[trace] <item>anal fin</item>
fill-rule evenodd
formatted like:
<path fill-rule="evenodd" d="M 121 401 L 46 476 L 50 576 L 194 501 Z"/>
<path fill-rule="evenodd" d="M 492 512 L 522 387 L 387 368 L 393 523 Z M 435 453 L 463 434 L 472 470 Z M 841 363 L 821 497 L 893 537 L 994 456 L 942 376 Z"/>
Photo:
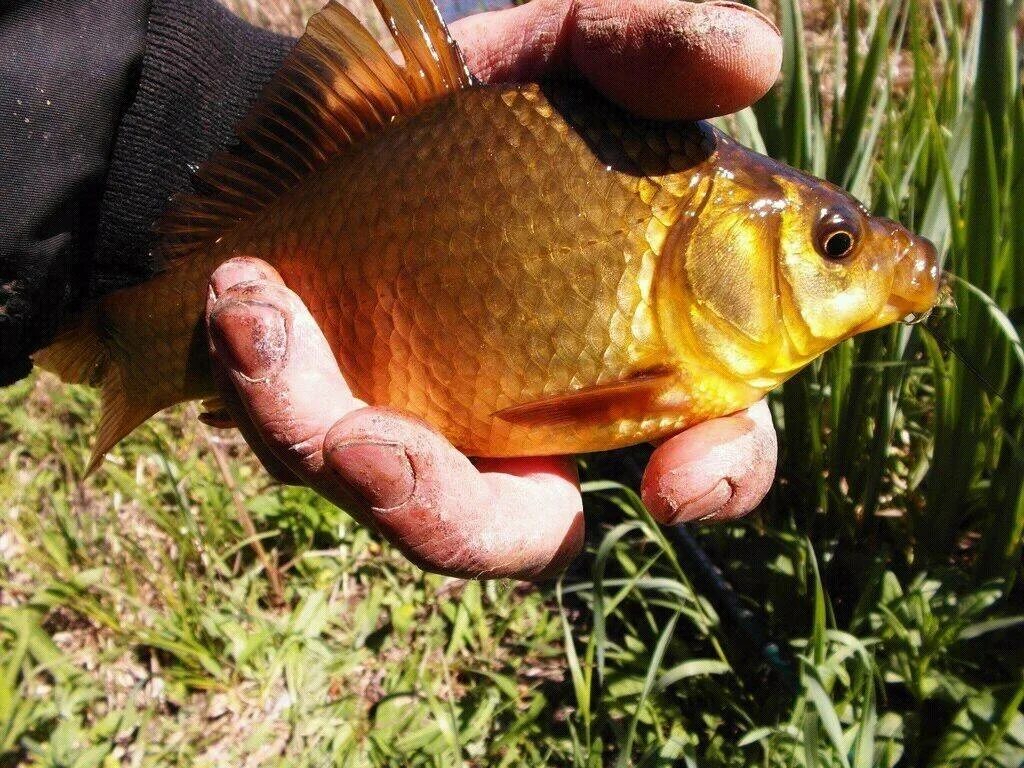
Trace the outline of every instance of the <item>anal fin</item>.
<path fill-rule="evenodd" d="M 124 389 L 117 378 L 113 377 L 102 385 L 102 414 L 89 461 L 86 470 L 86 476 L 91 475 L 102 463 L 107 453 L 130 433 L 160 409 L 143 401 L 135 401 L 130 398 L 130 392 Z"/>
<path fill-rule="evenodd" d="M 660 365 L 638 370 L 622 379 L 595 385 L 505 408 L 492 414 L 497 418 L 513 424 L 530 427 L 549 426 L 564 426 L 576 423 L 584 424 L 609 421 L 618 418 L 638 418 L 651 413 L 656 407 L 659 399 L 671 385 L 678 375 L 677 369 L 669 365 Z"/>

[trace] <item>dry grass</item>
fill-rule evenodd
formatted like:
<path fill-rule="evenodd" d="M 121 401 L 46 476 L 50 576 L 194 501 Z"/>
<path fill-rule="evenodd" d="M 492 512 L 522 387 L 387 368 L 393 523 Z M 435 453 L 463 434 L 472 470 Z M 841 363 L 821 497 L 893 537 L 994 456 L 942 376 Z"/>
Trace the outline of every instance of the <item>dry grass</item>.
<path fill-rule="evenodd" d="M 283 34 L 298 36 L 302 32 L 309 17 L 325 4 L 324 0 L 222 0 L 227 7 L 253 23 Z M 377 12 L 371 0 L 338 0 L 359 18 L 368 22 L 373 30 L 382 29 Z"/>

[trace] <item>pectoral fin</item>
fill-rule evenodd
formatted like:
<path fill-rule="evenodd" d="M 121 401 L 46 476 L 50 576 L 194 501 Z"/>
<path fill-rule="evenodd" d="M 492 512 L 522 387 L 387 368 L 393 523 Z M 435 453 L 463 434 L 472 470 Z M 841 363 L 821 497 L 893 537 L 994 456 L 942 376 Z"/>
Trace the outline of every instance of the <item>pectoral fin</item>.
<path fill-rule="evenodd" d="M 666 364 L 639 370 L 623 379 L 595 385 L 505 408 L 495 413 L 495 417 L 513 424 L 530 427 L 549 426 L 603 422 L 625 418 L 640 418 L 653 412 L 661 395 L 670 387 L 679 372 L 673 367 Z"/>

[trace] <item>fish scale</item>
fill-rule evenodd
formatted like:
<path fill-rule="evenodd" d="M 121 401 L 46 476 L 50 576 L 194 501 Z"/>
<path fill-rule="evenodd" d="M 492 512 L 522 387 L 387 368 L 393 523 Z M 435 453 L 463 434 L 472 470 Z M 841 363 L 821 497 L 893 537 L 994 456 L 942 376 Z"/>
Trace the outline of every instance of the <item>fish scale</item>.
<path fill-rule="evenodd" d="M 342 156 L 263 212 L 259 223 L 226 237 L 189 270 L 202 273 L 236 252 L 258 257 L 274 264 L 324 328 L 347 381 L 360 399 L 405 410 L 428 420 L 462 448 L 478 456 L 580 450 L 637 441 L 637 430 L 649 430 L 652 419 L 572 430 L 516 427 L 493 416 L 504 408 L 588 384 L 620 379 L 629 371 L 666 361 L 646 301 L 657 255 L 646 238 L 652 211 L 641 195 L 640 176 L 609 168 L 629 157 L 621 136 L 628 135 L 635 147 L 649 144 L 637 130 L 623 135 L 616 110 L 608 109 L 609 130 L 590 129 L 603 154 L 597 157 L 536 85 L 466 90 Z M 342 223 L 335 230 L 322 219 L 305 222 L 296 211 L 330 211 L 327 220 Z M 656 419 L 659 428 L 679 427 L 685 414 Z M 468 150 L 479 136 L 495 137 L 485 152 Z M 704 134 L 692 126 L 692 142 L 704 141 Z M 649 131 L 663 133 L 667 128 L 650 123 Z M 579 119 L 598 120 L 600 109 Z M 432 147 L 431 157 L 424 159 L 422 147 Z M 495 186 L 495 166 L 503 169 Z M 590 194 L 575 194 L 582 185 Z"/>
<path fill-rule="evenodd" d="M 212 264 L 232 253 L 246 253 L 273 262 L 326 329 L 347 380 L 359 398 L 392 405 L 425 418 L 469 452 L 481 455 L 506 454 L 514 430 L 493 417 L 504 408 L 588 382 L 619 378 L 652 357 L 650 339 L 639 345 L 631 331 L 637 314 L 644 313 L 639 266 L 652 255 L 639 227 L 623 232 L 617 208 L 641 222 L 650 216 L 635 178 L 607 171 L 582 145 L 562 147 L 557 159 L 572 173 L 539 172 L 534 144 L 567 132 L 549 127 L 560 120 L 538 88 L 469 90 L 398 129 L 360 147 L 309 181 L 301 193 L 265 210 L 259 231 L 240 232 L 211 257 Z M 300 226 L 298 247 L 278 210 L 314 210 L 318 199 L 345 223 L 341 232 L 315 225 Z M 510 451 L 539 452 L 580 446 L 580 435 L 561 430 L 557 435 L 526 429 L 533 444 Z M 467 136 L 494 135 L 505 139 L 485 155 L 461 152 Z M 574 199 L 571 188 L 589 174 L 591 188 L 603 187 L 601 195 Z M 591 437 L 599 444 L 636 438 L 611 424 L 608 432 Z M 516 196 L 490 183 L 496 163 Z M 314 270 L 288 252 L 323 254 Z M 579 296 L 586 313 L 565 311 L 567 296 Z M 401 194 L 405 188 L 438 190 L 421 200 Z M 434 146 L 434 164 L 420 159 L 422 146 Z M 516 198 L 535 201 L 526 219 Z M 444 198 L 446 207 L 430 216 L 422 213 Z M 485 304 L 488 296 L 498 296 L 498 312 Z M 339 315 L 347 319 L 339 325 L 328 322 Z M 582 253 L 579 242 L 596 244 Z M 524 323 L 528 332 L 514 333 Z M 620 143 L 613 150 L 625 156 Z"/>
<path fill-rule="evenodd" d="M 36 359 L 66 379 L 103 387 L 104 412 L 90 468 L 125 434 L 158 410 L 178 402 L 214 396 L 204 321 L 208 277 L 222 261 L 240 254 L 273 264 L 318 322 L 354 395 L 370 404 L 397 408 L 426 420 L 466 453 L 477 456 L 530 456 L 596 451 L 654 439 L 750 405 L 836 342 L 932 306 L 937 288 L 935 249 L 888 220 L 873 218 L 843 191 L 750 151 L 704 123 L 660 123 L 631 116 L 577 82 L 487 86 L 472 81 L 441 21 L 422 0 L 377 0 L 405 62 L 397 64 L 343 7 L 333 2 L 320 12 L 237 131 L 238 145 L 211 158 L 197 173 L 195 191 L 176 197 L 159 228 L 166 269 L 151 281 L 104 298 Z M 836 231 L 853 244 L 849 253 L 829 254 L 828 239 Z"/>

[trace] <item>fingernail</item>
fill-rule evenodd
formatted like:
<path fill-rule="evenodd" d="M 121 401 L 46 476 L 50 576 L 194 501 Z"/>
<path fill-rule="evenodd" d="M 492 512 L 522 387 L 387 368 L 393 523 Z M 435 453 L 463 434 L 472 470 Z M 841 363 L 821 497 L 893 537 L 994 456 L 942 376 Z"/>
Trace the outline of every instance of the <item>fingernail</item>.
<path fill-rule="evenodd" d="M 379 510 L 389 510 L 400 506 L 409 500 L 415 488 L 415 474 L 405 448 L 399 444 L 366 442 L 341 443 L 330 450 L 325 460 L 341 477 L 346 484 L 370 507 Z"/>
<path fill-rule="evenodd" d="M 742 3 L 729 0 L 713 0 L 704 4 L 710 6 L 716 6 L 749 13 L 769 26 L 775 33 L 781 37 L 781 31 L 772 18 L 760 10 Z"/>
<path fill-rule="evenodd" d="M 249 379 L 254 380 L 265 378 L 275 372 L 284 359 L 287 347 L 287 333 L 284 315 L 276 308 L 266 303 L 230 301 L 227 304 L 214 310 L 210 318 L 210 328 L 217 353 L 225 365 Z"/>
<path fill-rule="evenodd" d="M 222 264 L 216 269 L 209 282 L 216 298 L 232 287 L 244 282 L 269 279 L 271 277 L 264 268 L 249 259 L 239 257 L 230 259 Z"/>
<path fill-rule="evenodd" d="M 717 483 L 705 492 L 678 505 L 675 515 L 677 522 L 703 522 L 710 521 L 716 518 L 733 496 L 733 488 L 727 479 L 723 478 Z"/>

